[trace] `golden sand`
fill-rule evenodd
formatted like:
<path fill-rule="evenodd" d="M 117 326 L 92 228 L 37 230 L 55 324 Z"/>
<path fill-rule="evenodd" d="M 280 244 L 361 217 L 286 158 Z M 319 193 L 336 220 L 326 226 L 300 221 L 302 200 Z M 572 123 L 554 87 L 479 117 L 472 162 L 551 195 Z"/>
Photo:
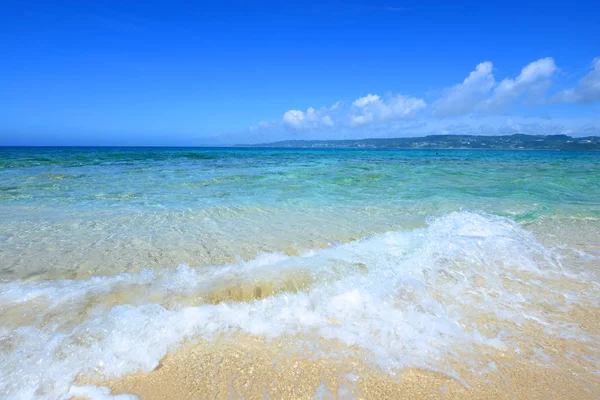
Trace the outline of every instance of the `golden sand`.
<path fill-rule="evenodd" d="M 600 337 L 600 309 L 591 305 L 565 304 L 562 296 L 537 288 L 535 294 L 546 300 L 551 300 L 556 307 L 549 307 L 547 303 L 531 304 L 532 308 L 545 311 L 549 319 L 557 323 L 576 325 L 581 337 L 560 337 L 546 331 L 544 325 L 533 320 L 521 325 L 477 313 L 472 314 L 474 323 L 483 334 L 494 338 L 500 330 L 506 338 L 504 348 L 483 347 L 456 350 L 453 359 L 439 361 L 440 369 L 451 374 L 411 367 L 392 371 L 380 369 L 367 352 L 357 347 L 349 347 L 337 341 L 326 341 L 315 336 L 264 338 L 242 333 L 223 334 L 220 338 L 190 343 L 164 357 L 157 368 L 148 374 L 139 373 L 107 381 L 97 377 L 80 377 L 77 383 L 108 386 L 113 394 L 129 393 L 138 395 L 142 400 L 163 399 L 262 399 L 266 398 L 289 399 L 329 398 L 402 399 L 600 399 L 600 373 L 597 362 L 600 358 L 600 343 L 592 339 Z M 589 288 L 588 284 L 564 278 L 555 283 L 581 293 Z M 514 291 L 533 290 L 518 283 L 505 283 Z M 251 301 L 255 294 L 242 292 L 234 294 L 242 300 Z M 229 299 L 233 294 L 218 290 L 213 301 L 218 302 L 221 295 Z"/>
<path fill-rule="evenodd" d="M 204 343 L 167 355 L 155 370 L 146 375 L 140 373 L 104 383 L 110 387 L 113 394 L 133 393 L 144 399 L 223 399 L 240 398 L 253 399 L 274 398 L 288 399 L 329 398 L 400 399 L 516 399 L 597 399 L 600 395 L 600 378 L 596 370 L 578 361 L 563 360 L 553 365 L 541 366 L 526 356 L 509 352 L 495 354 L 493 359 L 498 369 L 478 376 L 470 374 L 467 382 L 462 382 L 444 374 L 421 369 L 408 368 L 393 374 L 370 367 L 364 361 L 354 358 L 326 358 L 314 359 L 298 354 L 282 357 L 286 350 L 286 340 L 266 341 L 246 337 L 234 343 L 210 344 Z"/>
<path fill-rule="evenodd" d="M 544 325 L 534 320 L 520 325 L 472 310 L 465 306 L 463 311 L 482 334 L 494 338 L 500 331 L 505 335 L 506 348 L 487 348 L 465 349 L 465 354 L 449 360 L 439 360 L 440 370 L 453 372 L 449 374 L 426 368 L 409 367 L 399 370 L 383 370 L 370 360 L 370 355 L 359 348 L 347 346 L 337 341 L 326 341 L 317 337 L 285 337 L 267 339 L 242 333 L 226 334 L 215 340 L 197 340 L 165 356 L 155 370 L 147 374 L 141 373 L 107 381 L 98 377 L 79 377 L 77 384 L 91 384 L 110 387 L 112 394 L 135 394 L 143 400 L 162 399 L 310 399 L 314 398 L 375 399 L 600 399 L 600 343 L 594 339 L 600 337 L 600 309 L 590 303 L 570 304 L 557 288 L 566 289 L 574 293 L 585 293 L 595 288 L 595 283 L 566 277 L 548 282 L 538 276 L 539 286 L 525 285 L 517 280 L 504 280 L 503 286 L 514 293 L 527 292 L 544 301 L 530 303 L 531 309 L 544 314 L 550 320 L 558 324 L 575 325 L 582 337 L 561 337 L 545 331 Z M 247 302 L 285 292 L 293 292 L 310 288 L 314 283 L 309 275 L 293 274 L 262 282 L 226 282 L 192 303 Z M 533 278 L 516 271 L 515 275 L 527 281 Z M 472 305 L 481 300 L 473 295 Z M 318 344 L 318 350 L 306 343 Z M 574 266 L 578 260 L 567 260 Z"/>
<path fill-rule="evenodd" d="M 164 357 L 157 368 L 148 374 L 139 373 L 106 382 L 81 377 L 79 384 L 91 383 L 109 387 L 113 394 L 132 393 L 145 400 L 162 399 L 262 399 L 267 398 L 290 399 L 328 398 L 398 399 L 600 399 L 600 375 L 596 364 L 588 360 L 600 356 L 597 344 L 561 339 L 545 334 L 539 326 L 532 324 L 523 328 L 520 343 L 502 350 L 482 348 L 479 356 L 465 358 L 469 363 L 452 365 L 459 379 L 443 373 L 420 368 L 407 368 L 395 371 L 383 371 L 367 361 L 368 355 L 355 348 L 350 348 L 338 342 L 319 340 L 319 355 L 301 345 L 298 338 L 287 337 L 270 340 L 246 335 L 224 336 L 218 341 L 205 341 L 187 346 Z M 600 309 L 576 306 L 569 315 L 573 320 L 578 319 L 582 330 L 597 334 L 600 329 Z M 544 360 L 540 359 L 538 349 L 544 352 Z M 474 362 L 483 367 L 473 368 Z"/>

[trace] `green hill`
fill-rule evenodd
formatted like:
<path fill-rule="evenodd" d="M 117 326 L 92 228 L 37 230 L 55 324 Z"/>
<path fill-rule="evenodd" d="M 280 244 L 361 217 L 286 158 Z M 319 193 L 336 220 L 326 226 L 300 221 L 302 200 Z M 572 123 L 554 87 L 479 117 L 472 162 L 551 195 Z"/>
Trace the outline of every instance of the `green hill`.
<path fill-rule="evenodd" d="M 289 140 L 270 143 L 250 145 L 238 145 L 241 147 L 304 148 L 364 148 L 368 149 L 387 148 L 441 149 L 512 149 L 563 150 L 600 150 L 600 137 L 596 136 L 581 137 L 575 138 L 565 135 L 537 135 L 515 134 L 514 135 L 496 136 L 454 135 L 431 135 L 422 137 L 402 138 L 390 138 L 347 140 Z"/>

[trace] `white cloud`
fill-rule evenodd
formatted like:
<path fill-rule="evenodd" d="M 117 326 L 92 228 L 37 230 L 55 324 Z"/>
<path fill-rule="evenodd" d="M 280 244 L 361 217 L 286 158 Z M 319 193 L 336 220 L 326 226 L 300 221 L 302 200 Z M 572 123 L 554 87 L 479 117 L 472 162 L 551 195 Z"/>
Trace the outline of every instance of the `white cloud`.
<path fill-rule="evenodd" d="M 299 110 L 289 110 L 284 114 L 283 119 L 286 122 L 290 124 L 295 126 L 299 126 L 304 120 L 304 112 Z"/>
<path fill-rule="evenodd" d="M 322 118 L 321 122 L 326 126 L 333 126 L 334 124 L 333 120 L 330 115 L 326 115 Z"/>
<path fill-rule="evenodd" d="M 334 124 L 333 118 L 329 114 L 330 110 L 337 108 L 337 103 L 331 108 L 324 107 L 319 110 L 315 110 L 313 107 L 308 108 L 306 112 L 299 110 L 290 110 L 285 113 L 282 121 L 290 126 L 298 129 L 311 128 L 317 128 L 321 126 L 332 127 Z"/>
<path fill-rule="evenodd" d="M 552 58 L 544 58 L 533 62 L 524 67 L 515 79 L 506 78 L 497 84 L 492 72 L 493 65 L 490 61 L 479 64 L 462 83 L 445 90 L 444 95 L 433 104 L 433 114 L 439 116 L 461 115 L 473 112 L 483 112 L 488 113 L 504 110 L 524 95 L 528 93 L 530 102 L 540 101 L 551 82 L 552 77 L 558 69 Z"/>
<path fill-rule="evenodd" d="M 592 66 L 593 70 L 580 80 L 575 88 L 565 90 L 557 94 L 553 99 L 556 102 L 581 103 L 592 103 L 600 100 L 600 57 L 593 59 Z"/>
<path fill-rule="evenodd" d="M 305 111 L 299 110 L 290 110 L 284 113 L 282 121 L 286 126 L 296 129 L 319 129 L 330 128 L 334 126 L 345 127 L 403 119 L 414 115 L 420 110 L 426 107 L 426 103 L 421 99 L 402 95 L 388 96 L 384 98 L 373 94 L 369 94 L 356 100 L 348 107 L 339 102 L 329 107 L 323 107 L 318 110 L 311 107 Z"/>
<path fill-rule="evenodd" d="M 368 104 L 380 101 L 380 97 L 377 95 L 367 94 L 369 95 L 360 98 L 356 100 L 352 103 L 353 106 L 362 108 L 363 107 L 367 106 Z"/>
<path fill-rule="evenodd" d="M 381 122 L 410 117 L 426 107 L 425 101 L 421 99 L 413 97 L 400 95 L 393 96 L 383 99 L 377 95 L 369 94 L 356 100 L 352 104 L 351 111 L 349 116 L 351 125 L 361 125 L 376 122 Z"/>
<path fill-rule="evenodd" d="M 488 96 L 495 83 L 495 80 L 492 71 L 493 66 L 492 62 L 487 61 L 479 64 L 462 83 L 445 90 L 444 96 L 434 102 L 433 106 L 434 114 L 439 116 L 458 115 L 465 114 L 474 110 L 478 104 Z"/>
<path fill-rule="evenodd" d="M 483 103 L 478 106 L 480 110 L 492 111 L 504 109 L 506 106 L 511 105 L 519 98 L 526 93 L 535 96 L 543 96 L 545 90 L 551 84 L 550 80 L 556 71 L 558 70 L 552 58 L 544 58 L 529 64 L 523 68 L 519 76 L 514 79 L 504 79 L 495 87 L 492 96 Z"/>
<path fill-rule="evenodd" d="M 265 122 L 237 134 L 238 140 L 231 139 L 232 143 L 252 142 L 256 143 L 290 139 L 352 139 L 370 137 L 387 137 L 420 136 L 431 134 L 469 134 L 490 135 L 519 133 L 538 134 L 552 134 L 565 133 L 580 136 L 584 134 L 597 134 L 600 121 L 597 117 L 586 117 L 563 120 L 549 117 L 544 109 L 536 108 L 533 116 L 524 116 L 507 115 L 511 107 L 521 103 L 525 105 L 530 104 L 548 103 L 546 92 L 557 75 L 558 68 L 552 58 L 543 58 L 526 65 L 516 77 L 496 81 L 493 72 L 493 65 L 491 61 L 482 62 L 460 83 L 442 91 L 442 95 L 430 107 L 421 98 L 404 95 L 379 95 L 370 93 L 351 102 L 338 102 L 328 107 L 288 110 L 280 120 Z M 593 61 L 593 69 L 579 81 L 576 87 L 560 92 L 549 100 L 557 102 L 590 103 L 600 100 L 600 57 Z"/>

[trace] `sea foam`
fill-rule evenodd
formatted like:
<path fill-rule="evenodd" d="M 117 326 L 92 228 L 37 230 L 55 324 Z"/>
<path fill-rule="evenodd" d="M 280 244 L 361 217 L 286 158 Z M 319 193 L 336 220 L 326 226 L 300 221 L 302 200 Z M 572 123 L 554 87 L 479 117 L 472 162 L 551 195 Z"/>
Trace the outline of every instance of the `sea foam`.
<path fill-rule="evenodd" d="M 431 220 L 426 228 L 386 233 L 329 248 L 309 251 L 299 256 L 267 254 L 252 260 L 228 265 L 196 268 L 181 266 L 175 270 L 152 271 L 83 280 L 61 280 L 34 282 L 16 281 L 0 285 L 0 394 L 10 399 L 65 398 L 78 394 L 100 399 L 110 396 L 104 388 L 74 386 L 77 376 L 91 375 L 112 378 L 140 371 L 151 372 L 167 352 L 177 349 L 186 340 L 211 340 L 221 335 L 244 333 L 268 338 L 293 337 L 295 342 L 305 339 L 318 352 L 320 342 L 309 338 L 332 339 L 361 350 L 369 363 L 392 372 L 410 365 L 455 374 L 449 362 L 476 353 L 475 347 L 503 348 L 511 343 L 502 330 L 483 335 L 475 322 L 478 317 L 487 315 L 519 325 L 531 320 L 539 320 L 551 333 L 568 334 L 564 327 L 532 309 L 531 304 L 557 301 L 539 297 L 545 279 L 559 279 L 567 274 L 551 251 L 540 244 L 534 236 L 509 219 L 481 213 L 461 211 Z M 572 302 L 579 301 L 576 293 L 557 293 Z M 512 282 L 530 290 L 516 290 L 508 283 Z"/>

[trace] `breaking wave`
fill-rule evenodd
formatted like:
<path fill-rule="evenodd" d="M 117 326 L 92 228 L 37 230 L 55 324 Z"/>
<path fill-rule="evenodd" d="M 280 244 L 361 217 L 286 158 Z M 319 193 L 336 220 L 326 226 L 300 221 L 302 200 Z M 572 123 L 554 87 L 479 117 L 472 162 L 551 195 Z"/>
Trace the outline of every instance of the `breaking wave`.
<path fill-rule="evenodd" d="M 569 276 L 551 250 L 541 245 L 534 236 L 509 219 L 481 213 L 462 211 L 431 220 L 426 228 L 392 232 L 293 256 L 282 254 L 266 254 L 253 260 L 228 265 L 194 268 L 183 265 L 175 270 L 150 271 L 84 280 L 16 281 L 0 285 L 0 392 L 12 399 L 46 398 L 66 398 L 80 393 L 99 398 L 109 396 L 104 389 L 73 386 L 77 377 L 94 374 L 107 378 L 154 369 L 165 354 L 178 348 L 186 341 L 215 339 L 220 336 L 242 333 L 269 338 L 290 337 L 290 341 L 306 341 L 318 352 L 320 339 L 332 339 L 364 352 L 369 363 L 389 371 L 411 366 L 431 369 L 454 375 L 451 360 L 462 360 L 482 347 L 495 349 L 510 345 L 510 337 L 502 328 L 481 333 L 481 317 L 505 320 L 517 325 L 533 320 L 543 324 L 547 332 L 558 335 L 576 334 L 577 327 L 567 327 L 550 319 L 531 305 L 549 303 L 554 308 L 566 307 L 579 299 L 576 292 L 558 292 L 544 283 Z"/>

